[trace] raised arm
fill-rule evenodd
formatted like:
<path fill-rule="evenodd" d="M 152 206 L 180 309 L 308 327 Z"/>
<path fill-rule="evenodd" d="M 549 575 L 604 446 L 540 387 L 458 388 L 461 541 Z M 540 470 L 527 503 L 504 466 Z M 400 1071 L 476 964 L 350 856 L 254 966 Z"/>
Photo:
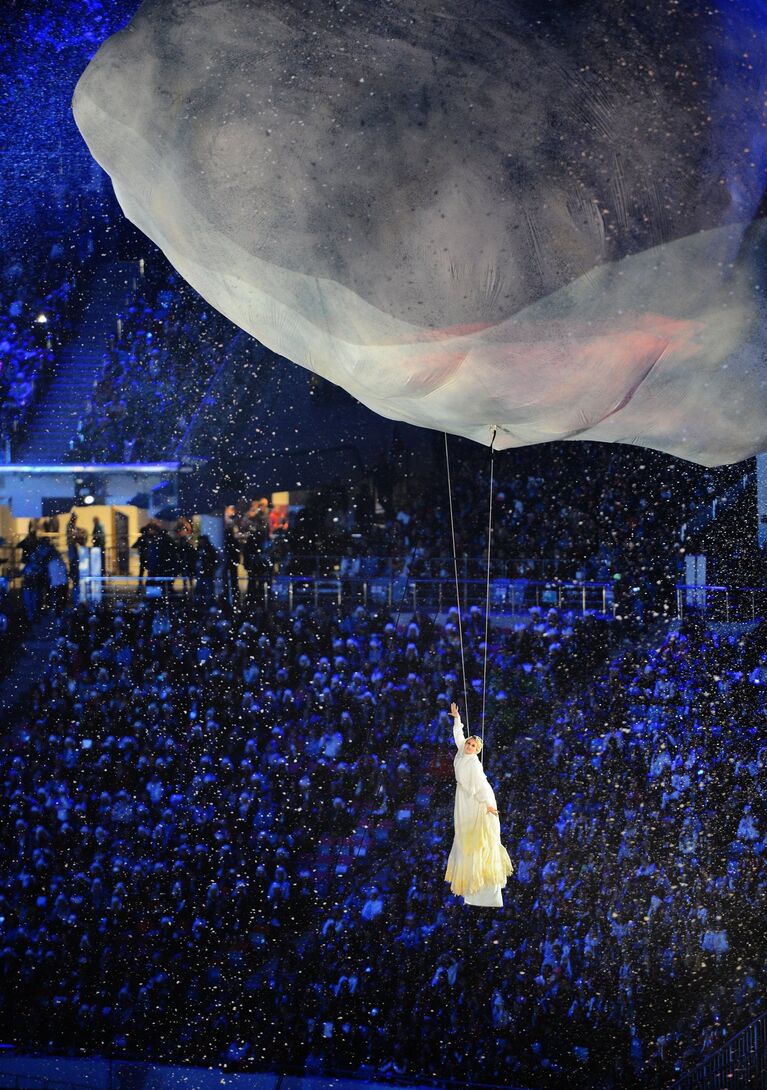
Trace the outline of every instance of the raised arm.
<path fill-rule="evenodd" d="M 465 740 L 463 725 L 460 717 L 460 713 L 456 704 L 452 702 L 450 709 L 450 714 L 453 718 L 453 735 L 456 746 L 460 749 L 463 747 Z"/>

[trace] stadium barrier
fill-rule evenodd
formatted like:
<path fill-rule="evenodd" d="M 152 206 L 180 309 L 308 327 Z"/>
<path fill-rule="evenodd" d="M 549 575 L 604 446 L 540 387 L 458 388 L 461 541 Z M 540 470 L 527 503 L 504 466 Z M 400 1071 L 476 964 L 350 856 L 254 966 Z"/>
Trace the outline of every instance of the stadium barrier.
<path fill-rule="evenodd" d="M 372 579 L 394 579 L 401 575 L 408 563 L 408 557 L 362 557 L 358 571 L 350 574 L 345 570 L 349 558 L 336 554 L 292 554 L 283 559 L 274 556 L 275 573 L 294 577 Z M 520 578 L 543 582 L 565 578 L 559 570 L 576 571 L 580 562 L 571 559 L 566 563 L 557 558 L 518 558 L 493 560 L 491 564 L 491 579 L 514 581 Z M 130 575 L 131 557 L 135 552 L 108 545 L 103 551 L 103 575 L 126 578 Z M 0 545 L 0 575 L 4 575 L 10 583 L 20 582 L 23 567 L 19 545 Z M 418 560 L 418 577 L 424 579 L 453 579 L 453 557 L 432 557 Z M 486 564 L 483 558 L 461 556 L 458 561 L 460 580 L 485 580 Z M 39 537 L 48 538 L 56 545 L 60 545 L 60 536 L 40 533 Z M 60 549 L 66 562 L 65 551 Z"/>
<path fill-rule="evenodd" d="M 762 1014 L 709 1057 L 675 1082 L 668 1090 L 767 1090 L 767 1014 Z"/>
<path fill-rule="evenodd" d="M 682 585 L 676 586 L 677 608 L 678 620 L 683 620 L 691 613 L 703 616 L 707 621 L 725 623 L 742 623 L 758 620 L 767 616 L 767 587 L 733 587 L 714 585 Z"/>
<path fill-rule="evenodd" d="M 410 579 L 404 576 L 345 579 L 299 575 L 278 575 L 257 582 L 252 593 L 255 604 L 285 603 L 290 610 L 300 603 L 317 605 L 321 602 L 378 607 L 396 611 L 400 606 L 408 612 L 422 611 L 442 613 L 457 605 L 455 584 L 445 579 Z M 493 580 L 490 585 L 490 608 L 493 613 L 520 614 L 535 606 L 545 610 L 553 608 L 578 614 L 595 613 L 614 617 L 615 603 L 612 584 L 592 582 L 545 582 L 521 580 Z M 137 597 L 167 601 L 194 595 L 194 580 L 171 576 L 163 577 L 100 576 L 88 575 L 81 579 L 80 588 L 82 599 L 89 602 Z M 485 580 L 459 580 L 460 605 L 464 612 L 474 607 L 485 610 L 487 587 Z M 239 580 L 240 598 L 247 598 L 247 582 Z M 219 579 L 215 592 L 222 593 L 223 585 Z"/>

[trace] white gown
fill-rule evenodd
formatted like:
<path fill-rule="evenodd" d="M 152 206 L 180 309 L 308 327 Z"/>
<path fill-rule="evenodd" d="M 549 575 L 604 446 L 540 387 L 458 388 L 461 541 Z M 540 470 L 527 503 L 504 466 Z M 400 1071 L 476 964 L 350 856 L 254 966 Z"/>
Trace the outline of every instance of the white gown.
<path fill-rule="evenodd" d="M 448 861 L 445 878 L 454 894 L 463 896 L 465 904 L 482 907 L 503 907 L 501 891 L 513 869 L 509 856 L 500 839 L 500 824 L 498 816 L 487 812 L 487 805 L 497 808 L 495 797 L 477 754 L 467 755 L 464 751 L 465 739 L 461 719 L 454 719 L 454 739 L 458 750 L 454 760 L 456 790 L 454 814 L 455 834 Z"/>

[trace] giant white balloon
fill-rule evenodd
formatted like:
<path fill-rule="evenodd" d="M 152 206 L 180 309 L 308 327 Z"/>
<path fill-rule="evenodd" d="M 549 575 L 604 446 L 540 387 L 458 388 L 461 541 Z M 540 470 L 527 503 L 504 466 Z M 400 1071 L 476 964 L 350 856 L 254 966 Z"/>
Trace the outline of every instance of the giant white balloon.
<path fill-rule="evenodd" d="M 130 26 L 106 42 L 81 78 L 74 97 L 75 118 L 96 159 L 111 176 L 124 213 L 160 246 L 180 273 L 214 306 L 273 350 L 343 386 L 379 414 L 489 442 L 495 426 L 500 448 L 557 439 L 589 439 L 646 445 L 710 465 L 734 461 L 767 448 L 767 381 L 761 205 L 766 182 L 764 3 L 692 4 L 519 0 L 146 0 Z"/>

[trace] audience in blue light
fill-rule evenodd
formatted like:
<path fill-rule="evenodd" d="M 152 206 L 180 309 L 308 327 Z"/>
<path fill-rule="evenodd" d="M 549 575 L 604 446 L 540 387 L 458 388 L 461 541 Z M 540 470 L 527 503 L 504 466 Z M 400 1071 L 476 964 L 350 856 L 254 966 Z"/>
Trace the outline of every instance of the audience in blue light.
<path fill-rule="evenodd" d="M 102 369 L 71 446 L 71 459 L 80 462 L 140 462 L 172 457 L 205 393 L 206 388 L 225 360 L 231 360 L 247 339 L 185 285 L 162 259 L 148 265 L 146 275 L 138 278 L 136 288 L 119 317 L 121 334 L 109 337 Z"/>
<path fill-rule="evenodd" d="M 90 256 L 90 237 L 87 233 L 75 234 L 72 241 L 56 232 L 41 231 L 33 244 L 18 252 L 8 249 L 0 253 L 0 417 L 0 443 L 8 456 L 19 438 L 34 406 L 54 370 L 56 350 L 70 338 L 81 306 L 80 287 L 84 267 Z"/>
<path fill-rule="evenodd" d="M 709 630 L 693 615 L 677 632 L 642 626 L 672 616 L 687 554 L 701 547 L 695 519 L 744 469 L 703 470 L 645 451 L 569 443 L 498 456 L 492 501 L 496 576 L 607 581 L 624 626 L 543 607 L 491 628 L 485 755 L 514 869 L 500 912 L 469 909 L 451 897 L 443 876 L 452 833 L 453 782 L 450 701 L 457 700 L 472 731 L 481 729 L 484 617 L 479 607 L 465 612 L 466 692 L 456 610 L 400 616 L 368 606 L 261 605 L 274 573 L 338 574 L 345 592 L 378 575 L 437 579 L 448 592 L 452 575 L 452 547 L 441 439 L 417 473 L 396 448 L 355 487 L 335 482 L 307 500 L 287 531 L 268 539 L 268 511 L 231 517 L 223 557 L 209 540 L 152 529 L 142 535 L 146 577 L 177 573 L 196 587 L 187 604 L 66 605 L 66 560 L 32 531 L 21 541 L 23 606 L 34 623 L 44 602 L 62 618 L 49 667 L 6 730 L 0 761 L 0 1034 L 20 1048 L 111 1054 L 240 1069 L 587 1090 L 625 1090 L 668 1082 L 766 1009 L 767 804 L 764 796 L 767 632 L 763 624 L 740 636 Z M 6 171 L 0 177 L 0 450 L 11 457 L 56 365 L 57 351 L 74 336 L 92 271 L 124 255 L 114 200 L 70 118 L 73 86 L 98 45 L 134 13 L 138 0 L 29 1 L 0 9 L 0 79 L 7 108 L 0 117 Z M 247 350 L 245 341 L 152 252 L 144 274 L 104 337 L 104 364 L 70 447 L 75 461 L 139 462 L 172 456 L 218 377 Z M 462 446 L 452 468 L 460 575 L 483 581 L 489 495 L 488 452 Z M 734 567 L 749 492 L 718 544 L 721 580 L 765 582 L 756 552 Z M 0 577 L 0 658 L 18 644 L 7 581 Z M 239 602 L 232 575 L 246 555 L 251 594 Z M 223 558 L 225 595 L 215 579 Z"/>
<path fill-rule="evenodd" d="M 758 790 L 767 755 L 761 740 L 767 661 L 762 630 L 739 639 L 716 636 L 694 624 L 650 650 L 609 652 L 610 625 L 533 609 L 526 623 L 492 633 L 486 755 L 515 869 L 500 913 L 467 909 L 449 896 L 443 877 L 452 817 L 450 700 L 464 704 L 456 616 L 404 618 L 398 630 L 386 614 L 303 607 L 242 616 L 216 607 L 180 616 L 157 610 L 82 606 L 68 613 L 53 659 L 1 761 L 0 845 L 6 876 L 0 898 L 0 1026 L 23 1026 L 24 1044 L 120 1049 L 159 1058 L 384 1076 L 399 1073 L 536 1086 L 631 1087 L 641 1068 L 668 1080 L 678 1063 L 688 1065 L 762 1008 L 767 961 L 760 924 L 766 879 L 767 815 Z M 470 726 L 478 727 L 483 616 L 476 610 L 466 618 Z"/>

